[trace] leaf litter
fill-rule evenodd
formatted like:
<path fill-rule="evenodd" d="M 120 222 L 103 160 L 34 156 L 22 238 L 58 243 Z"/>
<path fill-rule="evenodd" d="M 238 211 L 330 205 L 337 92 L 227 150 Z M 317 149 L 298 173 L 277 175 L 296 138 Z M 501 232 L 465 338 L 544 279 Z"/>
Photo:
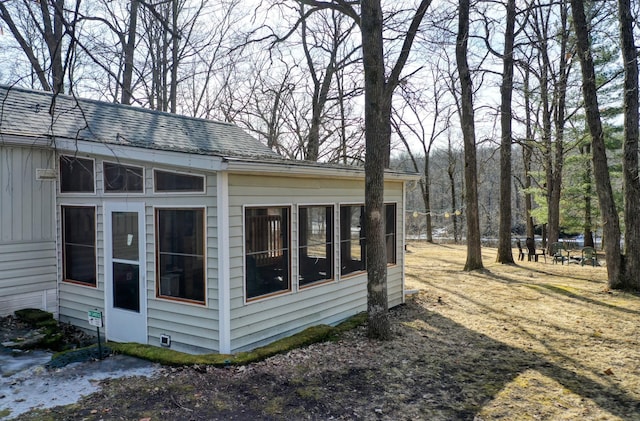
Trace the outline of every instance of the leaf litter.
<path fill-rule="evenodd" d="M 408 244 L 405 290 L 417 290 L 404 305 L 390 311 L 394 340 L 385 342 L 367 340 L 364 326 L 345 333 L 335 342 L 318 343 L 245 366 L 220 368 L 206 366 L 163 368 L 152 378 L 136 377 L 102 380 L 100 390 L 82 399 L 78 404 L 35 411 L 17 418 L 21 420 L 99 420 L 103 419 L 162 420 L 524 420 L 640 420 L 640 322 L 640 298 L 633 294 L 606 290 L 606 268 L 530 262 L 508 265 L 494 264 L 496 249 L 483 248 L 485 270 L 464 272 L 465 246 L 412 243 Z"/>

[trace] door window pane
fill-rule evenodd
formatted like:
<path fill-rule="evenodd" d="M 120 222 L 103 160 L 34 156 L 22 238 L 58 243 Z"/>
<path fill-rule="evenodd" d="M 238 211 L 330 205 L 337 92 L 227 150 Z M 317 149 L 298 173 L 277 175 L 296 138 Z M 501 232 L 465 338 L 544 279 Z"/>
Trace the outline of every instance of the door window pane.
<path fill-rule="evenodd" d="M 112 212 L 112 255 L 114 259 L 118 259 L 135 261 L 139 261 L 139 244 L 138 221 L 138 212 Z"/>
<path fill-rule="evenodd" d="M 117 308 L 139 312 L 140 310 L 140 296 L 139 273 L 139 265 L 135 264 L 120 263 L 114 262 L 113 265 L 113 306 Z"/>

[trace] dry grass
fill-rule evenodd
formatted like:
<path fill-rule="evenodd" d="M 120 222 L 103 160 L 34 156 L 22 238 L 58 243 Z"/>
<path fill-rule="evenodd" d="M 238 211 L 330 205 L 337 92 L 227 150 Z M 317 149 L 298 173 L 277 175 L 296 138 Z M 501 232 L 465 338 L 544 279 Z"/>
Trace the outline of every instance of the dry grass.
<path fill-rule="evenodd" d="M 634 295 L 606 290 L 606 268 L 557 264 L 525 261 L 516 266 L 495 263 L 496 249 L 482 249 L 485 270 L 467 273 L 460 270 L 465 263 L 466 249 L 462 246 L 433 245 L 416 243 L 409 245 L 407 268 L 407 288 L 420 289 L 417 299 L 420 305 L 443 320 L 449 331 L 440 334 L 468 337 L 468 349 L 464 350 L 465 357 L 475 359 L 480 370 L 495 370 L 507 375 L 492 385 L 496 392 L 476 414 L 481 419 L 513 419 L 516 413 L 518 419 L 640 419 L 640 372 L 637 365 L 640 360 L 640 299 Z M 491 342 L 509 348 L 515 359 L 492 360 L 487 349 Z M 420 329 L 433 330 L 433 324 L 425 323 Z"/>
<path fill-rule="evenodd" d="M 403 306 L 390 311 L 394 340 L 385 342 L 367 340 L 364 326 L 345 333 L 337 342 L 317 343 L 241 367 L 218 368 L 209 366 L 167 368 L 153 380 L 137 378 L 105 381 L 101 390 L 75 405 L 34 412 L 20 417 L 25 420 L 129 419 L 174 420 L 464 420 L 640 420 L 640 335 L 640 297 L 630 294 L 606 291 L 606 269 L 599 267 L 562 266 L 549 263 L 522 262 L 519 266 L 494 264 L 496 249 L 483 249 L 486 270 L 464 273 L 465 247 L 415 243 L 408 246 L 406 275 L 408 289 L 419 289 Z"/>

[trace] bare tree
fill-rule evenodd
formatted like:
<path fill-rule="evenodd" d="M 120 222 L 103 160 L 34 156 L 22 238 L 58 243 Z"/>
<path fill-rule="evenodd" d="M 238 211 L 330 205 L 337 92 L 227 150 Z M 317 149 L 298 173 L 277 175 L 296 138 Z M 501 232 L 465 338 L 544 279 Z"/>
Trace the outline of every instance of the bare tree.
<path fill-rule="evenodd" d="M 460 103 L 461 107 L 461 122 L 464 144 L 465 166 L 465 185 L 467 233 L 467 259 L 463 270 L 470 271 L 483 268 L 481 248 L 479 218 L 478 197 L 476 178 L 477 168 L 475 128 L 473 102 L 473 90 L 470 70 L 467 58 L 467 53 L 469 34 L 469 21 L 470 7 L 469 0 L 459 0 L 459 15 L 456 45 L 456 60 L 458 67 L 461 91 Z"/>
<path fill-rule="evenodd" d="M 43 90 L 61 94 L 64 90 L 65 67 L 69 64 L 70 53 L 73 49 L 73 44 L 69 38 L 68 49 L 64 51 L 65 45 L 63 41 L 65 34 L 65 0 L 54 0 L 33 2 L 25 0 L 10 2 L 0 2 L 0 17 L 4 22 L 28 59 L 30 64 L 40 83 Z M 39 55 L 41 41 L 45 46 L 47 55 Z M 28 28 L 34 28 L 38 38 L 30 36 Z M 77 7 L 80 2 L 76 2 Z"/>
<path fill-rule="evenodd" d="M 607 265 L 608 282 L 609 288 L 621 288 L 624 284 L 621 279 L 620 225 L 612 190 L 608 165 L 600 112 L 598 106 L 596 79 L 591 49 L 589 32 L 583 0 L 571 0 L 571 5 L 578 55 L 581 63 L 582 79 L 582 90 L 584 99 L 587 122 L 592 140 L 592 157 L 598 197 L 603 220 L 604 246 Z"/>
<path fill-rule="evenodd" d="M 512 98 L 514 67 L 514 53 L 516 10 L 515 0 L 508 0 L 506 7 L 506 25 L 504 39 L 503 68 L 501 90 L 500 118 L 501 124 L 500 166 L 501 170 L 500 193 L 500 217 L 497 262 L 504 263 L 514 263 L 511 240 L 512 214 L 511 208 L 512 178 L 511 162 L 512 134 Z"/>

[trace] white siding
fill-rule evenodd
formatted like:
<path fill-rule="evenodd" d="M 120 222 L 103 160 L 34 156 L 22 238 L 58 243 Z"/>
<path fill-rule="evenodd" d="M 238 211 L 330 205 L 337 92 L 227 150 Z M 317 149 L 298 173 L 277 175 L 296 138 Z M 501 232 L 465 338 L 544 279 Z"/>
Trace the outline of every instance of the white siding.
<path fill-rule="evenodd" d="M 53 204 L 55 183 L 49 181 L 36 181 L 36 169 L 53 167 L 53 153 L 41 149 L 0 145 L 0 317 L 22 308 L 38 308 L 56 313 L 56 270 Z"/>
<path fill-rule="evenodd" d="M 97 284 L 96 288 L 60 282 L 60 308 L 61 320 L 68 321 L 83 328 L 89 328 L 87 320 L 87 310 L 95 308 L 104 311 L 105 299 L 103 206 L 104 202 L 143 202 L 145 206 L 147 303 L 148 327 L 148 344 L 160 345 L 160 334 L 169 334 L 172 340 L 172 349 L 191 352 L 210 352 L 218 349 L 218 292 L 217 268 L 218 250 L 217 244 L 216 178 L 215 174 L 207 174 L 206 179 L 206 193 L 172 194 L 164 193 L 158 194 L 153 192 L 153 169 L 172 171 L 179 168 L 156 167 L 146 163 L 123 161 L 113 157 L 103 157 L 106 161 L 144 167 L 145 189 L 144 194 L 111 194 L 103 192 L 102 157 L 90 156 L 95 159 L 96 179 L 96 194 L 59 194 L 57 210 L 59 215 L 61 205 L 97 205 Z M 204 208 L 206 216 L 206 305 L 190 304 L 156 297 L 156 276 L 155 207 L 185 207 Z M 189 172 L 187 168 L 180 168 L 181 173 Z M 206 175 L 198 170 L 193 174 Z M 58 228 L 58 238 L 62 234 Z M 62 280 L 62 273 L 57 276 Z"/>
<path fill-rule="evenodd" d="M 229 176 L 230 263 L 231 331 L 231 350 L 236 351 L 253 348 L 302 330 L 307 327 L 319 324 L 335 324 L 359 312 L 366 310 L 366 274 L 360 274 L 299 291 L 294 287 L 297 261 L 297 205 L 312 204 L 334 204 L 338 213 L 338 206 L 343 203 L 364 203 L 364 181 L 261 176 L 233 175 Z M 268 205 L 291 206 L 292 251 L 291 255 L 293 292 L 246 303 L 244 298 L 243 255 L 243 205 Z M 402 303 L 402 266 L 403 262 L 402 239 L 403 210 L 402 205 L 403 191 L 401 182 L 385 182 L 385 202 L 397 202 L 397 224 L 398 230 L 397 253 L 397 264 L 388 268 L 389 305 L 394 306 Z M 339 229 L 336 223 L 335 231 L 336 240 Z"/>

